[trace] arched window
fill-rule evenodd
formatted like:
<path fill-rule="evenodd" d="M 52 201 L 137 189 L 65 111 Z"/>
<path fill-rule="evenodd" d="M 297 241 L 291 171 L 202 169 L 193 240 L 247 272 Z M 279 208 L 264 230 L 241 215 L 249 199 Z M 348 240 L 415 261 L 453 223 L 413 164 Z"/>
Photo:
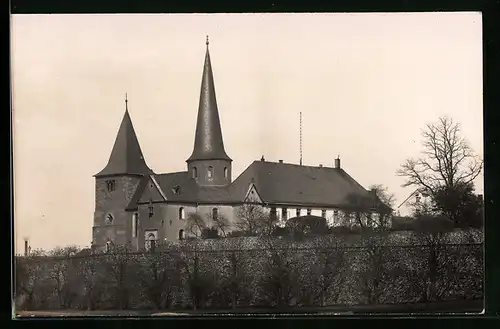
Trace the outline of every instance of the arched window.
<path fill-rule="evenodd" d="M 207 176 L 210 180 L 213 176 L 213 167 L 211 166 L 209 166 L 207 172 Z"/>
<path fill-rule="evenodd" d="M 218 218 L 218 208 L 213 208 L 212 211 L 212 218 L 213 220 L 217 220 Z"/>
<path fill-rule="evenodd" d="M 228 169 L 226 166 L 224 169 L 224 178 L 227 179 L 228 177 Z"/>
<path fill-rule="evenodd" d="M 138 232 L 138 228 L 139 224 L 138 222 L 139 218 L 138 217 L 138 213 L 134 213 L 133 215 L 132 224 L 132 230 L 134 239 L 136 236 L 137 238 Z"/>
<path fill-rule="evenodd" d="M 184 238 L 184 230 L 182 229 L 180 230 L 179 230 L 178 234 L 178 238 L 179 240 L 183 240 Z"/>
<path fill-rule="evenodd" d="M 155 248 L 156 241 L 156 237 L 155 233 L 151 232 L 147 235 L 146 247 L 148 250 L 154 252 Z"/>
<path fill-rule="evenodd" d="M 110 253 L 109 252 L 111 251 L 111 247 L 112 245 L 111 241 L 107 241 L 106 244 L 106 252 Z"/>
<path fill-rule="evenodd" d="M 198 175 L 197 173 L 197 169 L 198 168 L 194 167 L 192 169 L 192 178 L 195 179 L 196 179 Z"/>
<path fill-rule="evenodd" d="M 185 214 L 184 207 L 180 207 L 179 210 L 178 216 L 179 220 L 181 220 L 185 219 Z"/>

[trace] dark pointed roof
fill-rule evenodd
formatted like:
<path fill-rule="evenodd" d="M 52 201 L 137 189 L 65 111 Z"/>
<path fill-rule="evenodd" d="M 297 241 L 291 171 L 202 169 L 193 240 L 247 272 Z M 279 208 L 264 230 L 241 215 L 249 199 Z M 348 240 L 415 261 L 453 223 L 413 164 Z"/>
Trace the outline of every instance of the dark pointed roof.
<path fill-rule="evenodd" d="M 207 39 L 207 46 L 202 79 L 200 96 L 198 113 L 193 153 L 187 161 L 220 159 L 232 161 L 225 152 L 218 110 L 212 69 L 208 45 L 208 37 Z"/>
<path fill-rule="evenodd" d="M 95 177 L 110 175 L 130 174 L 143 175 L 152 173 L 152 171 L 147 165 L 145 161 L 129 114 L 128 109 L 126 109 L 107 165 L 102 171 L 95 175 Z"/>

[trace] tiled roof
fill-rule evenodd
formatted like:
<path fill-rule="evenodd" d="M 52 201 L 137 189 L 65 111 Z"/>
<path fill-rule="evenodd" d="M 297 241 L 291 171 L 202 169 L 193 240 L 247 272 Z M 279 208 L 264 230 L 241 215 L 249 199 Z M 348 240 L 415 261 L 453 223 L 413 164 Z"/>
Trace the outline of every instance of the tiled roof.
<path fill-rule="evenodd" d="M 239 203 L 244 200 L 250 184 L 254 184 L 264 203 L 305 206 L 345 207 L 349 202 L 349 197 L 353 195 L 364 197 L 369 197 L 373 196 L 342 169 L 323 167 L 314 167 L 291 164 L 255 161 L 229 186 L 200 186 L 189 176 L 188 171 L 153 175 L 164 193 L 168 201 L 187 203 Z M 148 179 L 144 179 L 139 185 L 137 191 L 130 202 L 129 209 L 134 208 L 140 197 Z"/>
<path fill-rule="evenodd" d="M 147 165 L 145 161 L 134 129 L 129 115 L 128 110 L 126 110 L 121 123 L 112 151 L 108 163 L 104 169 L 94 176 L 96 177 L 108 175 L 133 174 L 142 175 L 152 173 L 151 169 Z"/>
<path fill-rule="evenodd" d="M 231 190 L 233 197 L 239 199 L 243 198 L 248 188 L 248 184 L 253 181 L 259 194 L 264 202 L 278 204 L 306 205 L 341 206 L 346 204 L 350 195 L 356 195 L 366 197 L 371 196 L 366 190 L 342 169 L 323 167 L 302 166 L 294 164 L 278 163 L 262 161 L 255 161 L 232 183 Z"/>

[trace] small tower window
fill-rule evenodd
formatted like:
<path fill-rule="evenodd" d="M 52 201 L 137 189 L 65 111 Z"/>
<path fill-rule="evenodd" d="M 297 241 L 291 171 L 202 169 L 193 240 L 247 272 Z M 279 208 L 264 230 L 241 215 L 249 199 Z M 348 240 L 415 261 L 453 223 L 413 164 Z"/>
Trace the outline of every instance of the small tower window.
<path fill-rule="evenodd" d="M 212 211 L 212 218 L 213 220 L 217 220 L 218 218 L 218 208 L 213 208 Z"/>
<path fill-rule="evenodd" d="M 185 219 L 185 214 L 184 207 L 180 207 L 179 210 L 178 216 L 179 220 L 181 220 Z"/>
<path fill-rule="evenodd" d="M 197 169 L 198 168 L 194 167 L 192 169 L 192 178 L 195 179 L 198 177 Z"/>
<path fill-rule="evenodd" d="M 106 180 L 107 190 L 110 192 L 114 191 L 116 189 L 116 185 L 115 180 L 108 180 L 107 182 Z"/>
<path fill-rule="evenodd" d="M 227 179 L 228 177 L 228 169 L 226 166 L 224 169 L 224 178 Z"/>
<path fill-rule="evenodd" d="M 302 209 L 298 208 L 296 210 L 296 215 L 298 218 L 301 214 L 301 210 Z"/>
<path fill-rule="evenodd" d="M 137 237 L 138 233 L 138 228 L 139 224 L 138 222 L 139 218 L 138 217 L 138 213 L 134 213 L 133 216 L 132 226 L 133 236 L 134 238 Z"/>
<path fill-rule="evenodd" d="M 180 230 L 179 230 L 178 234 L 178 238 L 179 240 L 183 240 L 184 238 L 184 230 L 182 229 Z"/>
<path fill-rule="evenodd" d="M 207 172 L 207 176 L 210 180 L 213 176 L 213 167 L 211 166 L 209 166 Z"/>

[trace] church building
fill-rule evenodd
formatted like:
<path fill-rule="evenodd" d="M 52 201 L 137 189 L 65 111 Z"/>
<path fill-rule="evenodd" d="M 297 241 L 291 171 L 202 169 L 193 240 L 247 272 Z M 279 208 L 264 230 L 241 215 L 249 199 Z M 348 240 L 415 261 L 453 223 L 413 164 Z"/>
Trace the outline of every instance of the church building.
<path fill-rule="evenodd" d="M 282 222 L 296 216 L 313 215 L 325 217 L 331 225 L 338 225 L 340 213 L 349 207 L 349 196 L 374 197 L 340 167 L 340 158 L 335 159 L 333 166 L 314 166 L 266 161 L 264 157 L 251 163 L 236 179 L 232 179 L 232 160 L 225 151 L 220 122 L 209 50 L 207 40 L 193 150 L 186 162 L 186 171 L 156 174 L 147 165 L 130 118 L 127 105 L 108 163 L 95 177 L 95 208 L 92 238 L 92 246 L 102 251 L 116 245 L 130 244 L 133 250 L 142 250 L 155 240 L 177 241 L 187 235 L 186 220 L 191 212 L 210 217 L 225 216 L 233 223 L 237 214 L 237 208 L 247 203 L 258 203 Z"/>

